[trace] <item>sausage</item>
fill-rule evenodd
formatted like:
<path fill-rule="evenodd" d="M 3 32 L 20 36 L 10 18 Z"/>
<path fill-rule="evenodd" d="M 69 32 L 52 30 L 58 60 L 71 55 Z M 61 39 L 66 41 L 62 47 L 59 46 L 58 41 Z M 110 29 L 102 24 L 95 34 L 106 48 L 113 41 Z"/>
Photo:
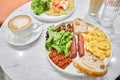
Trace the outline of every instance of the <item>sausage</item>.
<path fill-rule="evenodd" d="M 78 36 L 78 52 L 80 57 L 84 56 L 84 43 L 83 36 L 80 34 L 76 35 Z"/>
<path fill-rule="evenodd" d="M 76 39 L 75 35 L 72 39 L 72 43 L 70 49 L 70 56 L 72 59 L 76 57 L 77 56 L 76 43 Z"/>

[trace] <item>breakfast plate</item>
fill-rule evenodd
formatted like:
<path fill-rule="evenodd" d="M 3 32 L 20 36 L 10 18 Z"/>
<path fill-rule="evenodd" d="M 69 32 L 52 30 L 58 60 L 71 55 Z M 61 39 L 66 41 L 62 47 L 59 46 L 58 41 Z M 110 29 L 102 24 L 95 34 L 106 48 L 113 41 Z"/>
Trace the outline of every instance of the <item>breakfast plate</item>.
<path fill-rule="evenodd" d="M 81 77 L 85 77 L 87 75 L 83 75 L 85 74 L 79 72 L 74 68 L 73 63 L 72 63 L 64 69 L 62 69 L 53 63 L 52 61 L 49 57 L 48 55 L 47 58 L 51 65 L 57 70 L 65 74 L 72 76 Z"/>
<path fill-rule="evenodd" d="M 53 67 L 54 68 L 63 73 L 68 75 L 80 77 L 85 77 L 86 75 L 81 72 L 80 72 L 72 65 L 74 64 L 73 61 L 74 60 L 81 58 L 81 56 L 80 58 L 78 54 L 79 54 L 77 51 L 77 56 L 73 59 L 72 60 L 72 61 L 67 67 L 63 69 L 59 67 L 59 66 L 54 63 L 50 56 L 51 52 L 50 54 L 50 51 L 47 51 L 48 54 L 47 57 L 48 60 Z M 111 51 L 109 57 L 105 57 L 103 61 L 103 62 L 107 67 L 111 59 L 112 55 L 112 43 L 110 43 L 111 47 Z M 88 26 L 88 30 L 91 30 L 96 26 L 98 30 L 99 28 L 102 32 L 103 31 L 103 32 L 107 37 L 109 39 L 108 35 L 104 33 L 104 31 L 103 30 L 95 25 L 90 23 L 86 21 L 86 22 Z M 65 22 L 61 23 L 66 25 L 67 24 L 71 24 L 71 21 L 67 22 Z M 62 24 L 60 24 L 56 26 L 56 28 L 60 25 Z M 87 54 L 86 50 L 85 53 L 86 54 Z M 77 42 L 76 41 L 76 43 L 77 43 Z"/>
<path fill-rule="evenodd" d="M 47 54 L 47 58 L 50 63 L 52 66 L 52 67 L 61 72 L 68 75 L 78 77 L 83 77 L 87 76 L 75 69 L 75 67 L 73 66 L 73 62 L 68 66 L 64 69 L 62 69 L 53 63 L 53 62 L 49 57 Z M 104 62 L 107 66 L 108 66 L 112 57 L 112 52 L 110 57 L 105 59 Z M 77 56 L 76 60 L 78 58 Z"/>
<path fill-rule="evenodd" d="M 71 16 L 75 9 L 75 7 L 68 13 L 67 13 L 59 15 L 49 15 L 44 12 L 42 14 L 38 15 L 35 14 L 31 8 L 30 9 L 30 13 L 37 19 L 43 21 L 53 22 L 56 21 L 60 21 L 70 16 Z M 32 2 L 29 2 L 29 5 L 31 5 Z M 30 7 L 32 6 L 28 6 Z"/>
<path fill-rule="evenodd" d="M 5 34 L 5 38 L 8 43 L 15 46 L 21 46 L 29 44 L 33 42 L 37 39 L 39 38 L 39 37 L 42 33 L 42 28 L 40 25 L 40 29 L 39 27 L 38 31 L 33 32 L 32 34 L 24 38 L 21 38 L 15 35 L 7 28 L 6 27 Z"/>

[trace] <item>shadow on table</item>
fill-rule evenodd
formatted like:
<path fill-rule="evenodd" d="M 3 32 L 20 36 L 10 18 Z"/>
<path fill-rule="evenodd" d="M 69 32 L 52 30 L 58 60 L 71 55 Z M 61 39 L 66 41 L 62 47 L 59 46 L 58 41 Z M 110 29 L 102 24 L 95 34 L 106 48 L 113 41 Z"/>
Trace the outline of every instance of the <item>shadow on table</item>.
<path fill-rule="evenodd" d="M 12 80 L 3 70 L 1 66 L 0 67 L 0 80 Z"/>
<path fill-rule="evenodd" d="M 61 72 L 57 71 L 59 75 L 60 75 L 65 78 L 69 80 L 107 80 L 109 79 L 104 79 L 104 77 L 94 78 L 87 76 L 85 76 L 81 77 L 68 75 Z"/>

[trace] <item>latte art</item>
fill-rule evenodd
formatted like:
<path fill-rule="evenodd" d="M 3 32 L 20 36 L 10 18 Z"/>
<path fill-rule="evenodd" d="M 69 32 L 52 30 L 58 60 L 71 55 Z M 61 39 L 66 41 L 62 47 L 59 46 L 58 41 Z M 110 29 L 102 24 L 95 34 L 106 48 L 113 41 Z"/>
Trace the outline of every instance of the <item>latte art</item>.
<path fill-rule="evenodd" d="M 16 19 L 13 21 L 13 25 L 17 26 L 19 29 L 24 26 L 28 23 L 28 19 L 22 18 L 20 19 Z"/>
<path fill-rule="evenodd" d="M 11 30 L 22 30 L 26 28 L 30 25 L 32 21 L 30 17 L 26 15 L 19 15 L 21 16 L 17 16 L 13 18 L 9 21 L 8 26 Z"/>

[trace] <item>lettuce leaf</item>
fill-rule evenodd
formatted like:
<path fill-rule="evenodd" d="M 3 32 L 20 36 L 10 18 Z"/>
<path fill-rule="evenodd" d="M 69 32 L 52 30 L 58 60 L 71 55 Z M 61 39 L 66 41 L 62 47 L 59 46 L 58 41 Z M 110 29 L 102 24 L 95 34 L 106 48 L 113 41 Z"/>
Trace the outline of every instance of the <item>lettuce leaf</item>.
<path fill-rule="evenodd" d="M 45 11 L 50 9 L 50 0 L 33 0 L 31 4 L 31 8 L 36 15 L 39 15 Z"/>
<path fill-rule="evenodd" d="M 52 48 L 56 49 L 57 53 L 59 54 L 63 53 L 66 55 L 64 56 L 69 56 L 70 55 L 69 50 L 70 52 L 70 47 L 72 43 L 72 40 L 71 40 L 73 36 L 74 35 L 69 32 L 65 32 L 64 30 L 59 31 L 61 32 L 56 32 L 55 30 L 55 26 L 53 25 L 48 28 L 48 33 L 49 37 L 46 41 L 45 44 L 45 46 L 47 50 L 51 50 Z"/>

